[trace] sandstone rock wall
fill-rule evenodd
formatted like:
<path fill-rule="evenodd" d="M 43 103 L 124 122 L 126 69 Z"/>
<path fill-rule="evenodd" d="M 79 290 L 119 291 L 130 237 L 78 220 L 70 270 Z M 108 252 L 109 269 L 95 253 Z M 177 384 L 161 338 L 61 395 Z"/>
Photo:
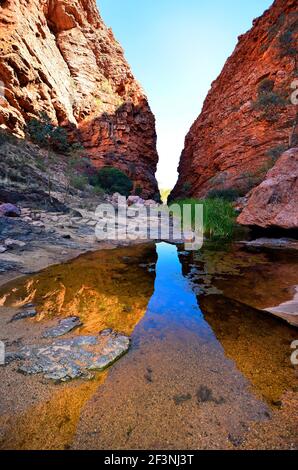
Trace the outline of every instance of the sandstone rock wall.
<path fill-rule="evenodd" d="M 143 90 L 136 81 L 124 57 L 123 51 L 110 29 L 106 27 L 97 10 L 95 0 L 3 0 L 0 5 L 0 79 L 4 85 L 4 97 L 0 101 L 0 125 L 18 135 L 24 136 L 24 128 L 27 121 L 44 110 L 55 123 L 72 128 L 97 167 L 108 164 L 116 166 L 127 172 L 138 186 L 143 187 L 143 196 L 152 196 L 158 192 L 155 174 L 158 158 L 156 148 L 155 120 Z"/>
<path fill-rule="evenodd" d="M 240 37 L 235 51 L 227 61 L 220 76 L 213 84 L 204 104 L 202 112 L 191 128 L 187 136 L 179 167 L 179 180 L 171 196 L 173 198 L 184 196 L 205 197 L 210 190 L 233 188 L 244 194 L 263 180 L 269 168 L 273 166 L 276 160 L 284 151 L 298 144 L 297 129 L 297 106 L 291 103 L 290 96 L 293 91 L 290 86 L 297 77 L 298 9 L 298 0 L 276 0 L 271 8 L 259 18 L 254 20 L 252 29 Z"/>
<path fill-rule="evenodd" d="M 285 229 L 298 229 L 298 148 L 294 148 L 284 153 L 279 159 L 274 167 L 268 173 L 265 179 L 260 185 L 253 189 L 250 195 L 246 206 L 237 220 L 241 224 L 251 226 L 258 226 L 264 228 L 273 228 L 277 227 Z"/>

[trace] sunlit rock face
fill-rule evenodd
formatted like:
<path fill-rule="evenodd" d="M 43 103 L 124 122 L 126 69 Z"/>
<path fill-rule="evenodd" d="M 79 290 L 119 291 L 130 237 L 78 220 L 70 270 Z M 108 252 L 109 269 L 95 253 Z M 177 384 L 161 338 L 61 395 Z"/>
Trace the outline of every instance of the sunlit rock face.
<path fill-rule="evenodd" d="M 0 78 L 4 86 L 4 97 L 0 101 L 0 125 L 23 137 L 26 122 L 44 110 L 56 124 L 68 126 L 73 129 L 75 138 L 82 143 L 96 166 L 111 165 L 118 167 L 127 172 L 137 185 L 143 188 L 143 195 L 151 197 L 158 193 L 157 184 L 154 176 L 158 159 L 156 148 L 155 120 L 143 90 L 135 79 L 124 57 L 123 51 L 110 29 L 106 27 L 97 10 L 95 0 L 46 0 L 42 2 L 35 0 L 9 0 L 1 2 L 0 10 Z"/>
<path fill-rule="evenodd" d="M 172 194 L 174 198 L 184 196 L 205 197 L 210 190 L 233 188 L 244 195 L 253 187 L 261 182 L 277 157 L 290 147 L 297 145 L 297 107 L 291 101 L 290 97 L 293 92 L 291 86 L 296 78 L 297 58 L 298 20 L 296 0 L 276 0 L 270 9 L 259 18 L 254 20 L 252 29 L 240 37 L 235 50 L 226 63 L 220 75 L 213 84 L 204 104 L 202 112 L 191 128 L 187 136 L 179 167 L 179 180 Z"/>

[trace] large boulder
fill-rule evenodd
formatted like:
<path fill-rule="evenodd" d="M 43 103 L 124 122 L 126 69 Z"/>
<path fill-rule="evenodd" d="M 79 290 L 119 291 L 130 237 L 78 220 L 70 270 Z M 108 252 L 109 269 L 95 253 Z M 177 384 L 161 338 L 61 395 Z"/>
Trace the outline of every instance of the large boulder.
<path fill-rule="evenodd" d="M 238 218 L 238 222 L 243 225 L 250 226 L 256 226 L 264 228 L 278 227 L 284 229 L 298 229 L 298 148 L 292 148 L 284 153 L 279 159 L 275 165 L 268 173 L 264 181 L 251 192 L 246 206 Z"/>
<path fill-rule="evenodd" d="M 129 206 L 134 205 L 144 205 L 145 202 L 144 199 L 136 195 L 130 195 L 127 200 L 127 202 Z"/>

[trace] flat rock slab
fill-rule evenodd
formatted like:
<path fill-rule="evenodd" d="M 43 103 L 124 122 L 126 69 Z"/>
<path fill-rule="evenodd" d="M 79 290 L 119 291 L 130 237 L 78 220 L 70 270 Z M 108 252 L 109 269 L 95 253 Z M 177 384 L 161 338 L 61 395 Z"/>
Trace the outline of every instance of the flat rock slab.
<path fill-rule="evenodd" d="M 59 383 L 78 378 L 92 378 L 91 371 L 103 371 L 128 351 L 130 344 L 130 338 L 113 332 L 108 334 L 96 336 L 79 336 L 68 339 L 63 339 L 57 340 L 49 345 L 39 345 L 25 346 L 15 353 L 8 353 L 6 363 L 12 362 L 12 360 L 20 360 L 24 362 L 18 367 L 18 372 L 28 375 L 43 374 L 44 378 L 52 380 Z"/>
<path fill-rule="evenodd" d="M 79 317 L 73 316 L 75 317 L 69 317 L 64 319 L 60 321 L 58 325 L 52 328 L 46 330 L 43 335 L 43 338 L 54 338 L 62 336 L 68 333 L 74 329 L 82 325 L 82 324 Z"/>
<path fill-rule="evenodd" d="M 255 240 L 249 241 L 240 242 L 241 244 L 246 246 L 249 247 L 257 248 L 259 247 L 277 249 L 283 249 L 298 250 L 298 241 L 293 239 L 285 238 L 260 238 Z"/>
<path fill-rule="evenodd" d="M 265 311 L 269 312 L 286 320 L 290 325 L 298 327 L 298 285 L 296 286 L 295 287 L 295 293 L 293 299 L 290 300 L 282 303 L 276 306 L 270 308 L 266 308 Z"/>
<path fill-rule="evenodd" d="M 10 321 L 11 322 L 18 321 L 23 319 L 32 318 L 36 316 L 37 315 L 37 311 L 33 308 L 30 308 L 26 310 L 23 310 L 15 314 Z"/>

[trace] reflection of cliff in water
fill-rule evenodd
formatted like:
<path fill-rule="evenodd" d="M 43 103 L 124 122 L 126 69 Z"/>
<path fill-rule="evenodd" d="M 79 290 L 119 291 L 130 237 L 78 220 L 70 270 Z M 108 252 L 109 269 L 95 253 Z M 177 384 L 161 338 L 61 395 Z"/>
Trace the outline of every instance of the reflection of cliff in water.
<path fill-rule="evenodd" d="M 114 250 L 107 250 L 84 255 L 71 262 L 57 266 L 49 267 L 36 275 L 10 283 L 0 289 L 0 304 L 17 307 L 30 303 L 36 304 L 38 314 L 37 321 L 61 316 L 78 315 L 84 324 L 79 330 L 80 334 L 95 333 L 105 328 L 112 328 L 127 334 L 131 334 L 136 325 L 145 314 L 149 300 L 153 294 L 155 275 L 154 268 L 157 258 L 155 244 L 147 244 Z"/>
<path fill-rule="evenodd" d="M 291 300 L 295 293 L 295 287 L 298 283 L 298 253 L 294 251 L 262 249 L 255 250 L 243 248 L 236 244 L 230 244 L 223 248 L 205 244 L 202 251 L 192 253 L 190 257 L 181 259 L 183 266 L 183 273 L 190 278 L 194 284 L 202 287 L 211 283 L 227 297 L 243 303 L 258 309 L 266 309 L 282 303 Z"/>
<path fill-rule="evenodd" d="M 221 343 L 225 351 L 226 356 L 233 360 L 239 369 L 253 385 L 256 390 L 269 401 L 278 401 L 284 391 L 295 388 L 297 380 L 290 358 L 291 351 L 290 347 L 291 343 L 297 336 L 296 330 L 277 318 L 272 317 L 266 313 L 254 309 L 220 295 L 212 295 L 199 298 L 200 306 L 206 320 Z"/>
<path fill-rule="evenodd" d="M 256 254 L 231 251 L 225 252 L 221 251 L 197 253 L 193 253 L 191 257 L 180 256 L 184 276 L 191 280 L 192 285 L 197 294 L 198 303 L 205 319 L 224 348 L 226 356 L 233 360 L 239 369 L 252 384 L 257 392 L 270 402 L 278 401 L 284 391 L 295 388 L 296 382 L 295 372 L 290 361 L 291 343 L 297 336 L 296 330 L 283 321 L 274 317 L 268 313 L 258 310 L 254 306 L 263 305 L 266 300 L 266 292 L 260 297 L 254 287 L 260 280 L 260 286 L 267 285 L 263 271 L 269 275 L 268 283 L 271 282 L 271 290 L 267 293 L 268 303 L 274 298 L 278 299 L 288 295 L 284 284 L 293 282 L 293 264 L 287 256 L 277 256 L 283 273 L 287 272 L 291 274 L 278 285 L 279 275 L 274 264 L 269 256 L 263 253 Z M 214 287 L 218 290 L 217 294 L 212 294 Z M 254 275 L 256 282 L 251 282 Z M 243 292 L 243 302 L 240 301 Z M 276 289 L 272 291 L 275 285 Z"/>

